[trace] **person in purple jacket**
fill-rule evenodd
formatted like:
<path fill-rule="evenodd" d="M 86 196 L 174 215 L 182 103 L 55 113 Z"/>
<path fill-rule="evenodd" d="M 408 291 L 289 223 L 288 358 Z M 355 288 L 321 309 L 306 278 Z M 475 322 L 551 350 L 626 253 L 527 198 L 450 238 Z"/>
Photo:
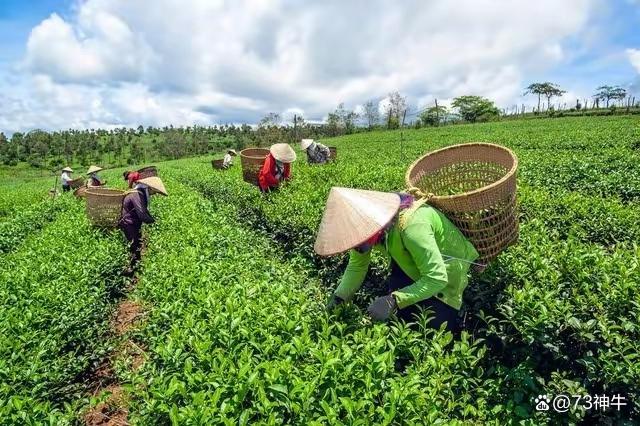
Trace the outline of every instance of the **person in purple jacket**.
<path fill-rule="evenodd" d="M 140 259 L 141 254 L 142 224 L 145 223 L 150 224 L 155 222 L 148 209 L 150 193 L 159 193 L 164 195 L 168 195 L 164 186 L 160 178 L 156 177 L 149 177 L 136 182 L 132 190 L 127 193 L 123 201 L 121 218 L 119 224 L 122 231 L 129 244 L 132 268 Z"/>

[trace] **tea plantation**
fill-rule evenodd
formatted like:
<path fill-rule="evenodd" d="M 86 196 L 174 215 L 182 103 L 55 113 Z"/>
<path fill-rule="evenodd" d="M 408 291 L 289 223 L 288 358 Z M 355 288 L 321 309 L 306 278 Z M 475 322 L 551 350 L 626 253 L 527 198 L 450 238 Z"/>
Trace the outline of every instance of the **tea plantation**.
<path fill-rule="evenodd" d="M 0 206 L 0 418 L 3 424 L 76 423 L 105 397 L 93 392 L 91 373 L 125 337 L 140 349 L 142 363 L 123 356 L 114 361 L 114 379 L 124 387 L 128 421 L 134 424 L 557 424 L 634 424 L 640 420 L 640 121 L 631 116 L 499 122 L 428 129 L 363 133 L 323 141 L 338 148 L 338 161 L 324 166 L 306 165 L 302 152 L 293 167 L 294 179 L 278 191 L 265 195 L 242 181 L 239 163 L 227 171 L 212 170 L 209 157 L 157 164 L 170 197 L 152 199 L 150 209 L 157 223 L 145 228 L 146 251 L 134 286 L 119 274 L 125 265 L 125 245 L 120 234 L 92 230 L 84 215 L 84 202 L 66 194 L 53 201 L 46 197 L 49 181 L 1 183 Z M 512 148 L 519 157 L 519 189 L 520 239 L 479 275 L 473 275 L 465 294 L 465 331 L 459 341 L 444 332 L 424 328 L 425 317 L 413 328 L 403 323 L 371 324 L 363 308 L 381 291 L 386 274 L 386 259 L 376 258 L 357 301 L 329 313 L 323 307 L 346 265 L 345 255 L 322 260 L 312 252 L 315 235 L 330 187 L 341 186 L 388 191 L 403 190 L 406 167 L 425 152 L 451 144 L 473 141 L 495 142 Z M 536 396 L 622 396 L 627 405 L 604 407 L 579 404 L 563 413 L 536 409 Z M 144 317 L 123 337 L 109 332 L 110 317 L 126 288 L 128 298 L 144 306 Z M 116 169 L 103 174 L 109 181 L 124 186 Z"/>

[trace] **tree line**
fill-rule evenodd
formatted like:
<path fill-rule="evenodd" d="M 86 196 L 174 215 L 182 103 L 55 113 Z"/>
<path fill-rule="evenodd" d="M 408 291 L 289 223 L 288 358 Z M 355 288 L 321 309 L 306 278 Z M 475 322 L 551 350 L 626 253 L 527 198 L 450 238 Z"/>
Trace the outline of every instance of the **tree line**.
<path fill-rule="evenodd" d="M 591 99 L 576 100 L 575 106 L 558 105 L 556 109 L 552 104 L 552 99 L 561 97 L 567 92 L 557 84 L 549 82 L 532 83 L 525 88 L 524 95 L 537 96 L 537 106 L 528 111 L 524 106 L 500 110 L 491 99 L 480 96 L 466 95 L 453 98 L 450 106 L 440 105 L 436 99 L 433 105 L 414 110 L 410 108 L 406 97 L 397 91 L 389 93 L 383 101 L 372 99 L 364 103 L 358 111 L 349 109 L 341 102 L 335 110 L 328 113 L 325 121 L 321 123 L 307 122 L 303 116 L 295 115 L 292 122 L 284 122 L 278 113 L 269 113 L 256 125 L 221 125 L 207 126 L 127 128 L 53 131 L 33 130 L 25 133 L 17 132 L 8 138 L 0 132 L 0 162 L 6 165 L 15 165 L 23 161 L 35 168 L 56 170 L 65 165 L 77 164 L 84 166 L 91 164 L 118 166 L 212 154 L 227 148 L 242 149 L 249 146 L 267 146 L 279 142 L 293 142 L 305 138 L 318 139 L 378 129 L 396 129 L 410 126 L 415 128 L 460 123 L 486 122 L 513 115 L 550 116 L 583 112 L 589 108 L 598 111 L 604 109 L 612 111 L 622 107 L 638 109 L 640 104 L 620 86 L 603 85 L 597 88 Z"/>

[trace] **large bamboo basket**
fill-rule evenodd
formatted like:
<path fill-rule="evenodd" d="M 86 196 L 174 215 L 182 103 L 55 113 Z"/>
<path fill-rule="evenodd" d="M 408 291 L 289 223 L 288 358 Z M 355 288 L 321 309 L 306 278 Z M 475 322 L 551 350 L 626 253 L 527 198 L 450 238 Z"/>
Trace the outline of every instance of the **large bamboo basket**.
<path fill-rule="evenodd" d="M 243 181 L 259 186 L 258 178 L 259 172 L 263 165 L 266 158 L 270 152 L 268 149 L 260 148 L 248 148 L 241 151 L 240 154 L 241 163 L 243 174 Z"/>
<path fill-rule="evenodd" d="M 336 160 L 337 158 L 337 147 L 328 147 L 330 151 L 330 154 L 329 159 L 332 160 Z"/>
<path fill-rule="evenodd" d="M 69 181 L 69 184 L 72 189 L 76 189 L 86 184 L 85 183 L 84 177 L 79 177 Z"/>
<path fill-rule="evenodd" d="M 215 160 L 212 160 L 211 162 L 213 169 L 224 169 L 223 165 L 224 161 L 223 159 L 219 159 Z"/>
<path fill-rule="evenodd" d="M 87 187 L 88 186 L 84 185 L 80 187 L 76 189 L 75 189 L 73 193 L 75 197 L 81 198 L 85 197 L 86 193 Z"/>
<path fill-rule="evenodd" d="M 442 211 L 462 232 L 470 241 L 480 254 L 480 262 L 485 263 L 493 259 L 508 246 L 517 241 L 519 229 L 516 198 L 516 176 L 518 160 L 512 151 L 502 146 L 486 143 L 470 143 L 447 147 L 430 153 L 422 157 L 412 164 L 406 174 L 406 184 L 410 187 L 416 187 L 426 194 L 433 194 L 428 203 Z"/>
<path fill-rule="evenodd" d="M 139 179 L 142 179 L 150 177 L 157 177 L 158 175 L 157 167 L 155 166 L 150 166 L 139 169 L 138 172 L 140 175 Z"/>
<path fill-rule="evenodd" d="M 122 213 L 122 205 L 126 192 L 121 190 L 105 188 L 89 188 L 85 191 L 86 205 L 86 212 L 93 225 L 102 228 L 108 229 L 117 227 L 119 221 Z"/>

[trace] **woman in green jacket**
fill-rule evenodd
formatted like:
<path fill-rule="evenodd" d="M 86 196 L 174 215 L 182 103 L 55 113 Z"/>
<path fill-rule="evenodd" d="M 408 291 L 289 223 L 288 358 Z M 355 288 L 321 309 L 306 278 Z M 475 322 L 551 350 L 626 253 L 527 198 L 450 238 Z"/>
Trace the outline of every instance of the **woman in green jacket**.
<path fill-rule="evenodd" d="M 407 194 L 387 193 L 335 187 L 330 193 L 315 245 L 316 252 L 322 256 L 329 256 L 350 250 L 349 262 L 339 285 L 329 303 L 329 307 L 349 301 L 361 286 L 368 270 L 372 249 L 379 249 L 391 258 L 391 275 L 389 280 L 388 295 L 374 299 L 367 311 L 374 320 L 385 321 L 394 314 L 403 319 L 410 320 L 421 309 L 432 309 L 434 317 L 428 325 L 438 329 L 444 322 L 448 330 L 454 332 L 458 330 L 458 312 L 462 304 L 463 292 L 467 285 L 469 268 L 479 256 L 477 251 L 463 235 L 442 213 Z"/>

